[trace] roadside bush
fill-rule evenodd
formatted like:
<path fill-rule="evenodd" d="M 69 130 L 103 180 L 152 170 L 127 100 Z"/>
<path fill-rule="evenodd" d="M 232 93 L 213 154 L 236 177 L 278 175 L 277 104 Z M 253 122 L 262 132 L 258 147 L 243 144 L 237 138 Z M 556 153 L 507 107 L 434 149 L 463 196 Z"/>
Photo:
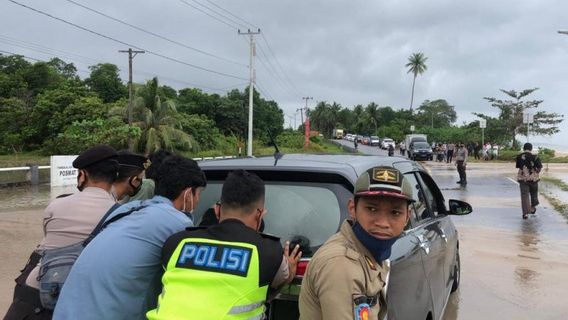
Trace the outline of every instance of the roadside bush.
<path fill-rule="evenodd" d="M 498 155 L 498 159 L 500 160 L 507 161 L 515 161 L 515 157 L 520 153 L 519 151 L 511 150 L 500 150 Z"/>
<path fill-rule="evenodd" d="M 276 140 L 278 147 L 295 148 L 303 148 L 304 142 L 304 135 L 298 132 L 289 131 L 285 131 L 276 138 Z"/>

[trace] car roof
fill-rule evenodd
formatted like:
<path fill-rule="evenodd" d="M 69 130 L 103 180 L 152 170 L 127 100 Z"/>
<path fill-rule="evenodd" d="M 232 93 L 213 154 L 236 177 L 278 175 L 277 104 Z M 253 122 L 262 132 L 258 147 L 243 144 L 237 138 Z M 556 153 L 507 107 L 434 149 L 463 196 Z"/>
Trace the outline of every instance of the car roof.
<path fill-rule="evenodd" d="M 199 166 L 207 173 L 209 171 L 230 171 L 238 169 L 242 169 L 259 172 L 266 171 L 294 172 L 303 173 L 318 173 L 339 175 L 346 179 L 353 187 L 358 176 L 365 171 L 374 166 L 395 166 L 404 173 L 411 171 L 424 170 L 420 164 L 405 158 L 397 157 L 358 155 L 303 154 L 287 154 L 280 158 L 275 167 L 275 160 L 273 157 L 243 158 L 212 160 L 200 161 Z"/>

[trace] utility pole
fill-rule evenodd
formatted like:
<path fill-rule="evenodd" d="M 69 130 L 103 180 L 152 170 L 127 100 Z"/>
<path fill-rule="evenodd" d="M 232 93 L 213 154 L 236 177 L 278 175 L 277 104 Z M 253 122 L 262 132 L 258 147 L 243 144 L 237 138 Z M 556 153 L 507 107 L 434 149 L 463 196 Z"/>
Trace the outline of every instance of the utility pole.
<path fill-rule="evenodd" d="M 307 148 L 309 145 L 310 125 L 309 117 L 307 111 L 308 113 L 308 100 L 313 99 L 313 97 L 303 97 L 301 98 L 305 100 L 305 109 L 304 107 L 306 114 L 306 120 L 304 124 L 304 135 L 305 133 L 304 142 L 304 148 Z"/>
<path fill-rule="evenodd" d="M 252 157 L 253 131 L 253 101 L 254 81 L 255 83 L 254 74 L 254 67 L 253 69 L 254 56 L 256 55 L 255 50 L 254 35 L 260 34 L 260 29 L 255 32 L 248 29 L 247 32 L 241 32 L 239 28 L 238 33 L 240 35 L 250 35 L 250 45 L 249 68 L 249 75 L 250 79 L 249 88 L 249 106 L 248 129 L 247 152 L 247 157 Z"/>
<path fill-rule="evenodd" d="M 133 98 L 133 93 L 132 70 L 132 62 L 134 57 L 139 53 L 145 53 L 145 51 L 141 50 L 132 50 L 132 48 L 127 49 L 129 50 L 119 50 L 119 52 L 124 53 L 128 53 L 129 65 L 129 77 L 128 86 L 129 92 L 128 115 L 128 124 L 132 126 L 132 120 Z M 133 143 L 132 139 L 129 139 L 129 150 L 133 151 Z"/>
<path fill-rule="evenodd" d="M 297 111 L 295 112 L 300 112 L 301 120 L 301 124 L 305 123 L 304 122 L 303 117 L 303 112 L 304 108 L 299 108 L 295 110 Z"/>

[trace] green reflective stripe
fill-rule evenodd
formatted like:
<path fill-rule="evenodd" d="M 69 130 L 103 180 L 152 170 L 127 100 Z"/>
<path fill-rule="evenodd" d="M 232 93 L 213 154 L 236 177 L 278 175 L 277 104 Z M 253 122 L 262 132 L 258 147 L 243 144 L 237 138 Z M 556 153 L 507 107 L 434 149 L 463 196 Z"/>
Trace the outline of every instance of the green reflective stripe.
<path fill-rule="evenodd" d="M 229 312 L 230 315 L 239 314 L 249 312 L 262 306 L 263 306 L 264 302 L 263 301 L 255 303 L 246 305 L 237 306 L 233 306 Z M 255 319 L 257 318 L 253 318 L 251 319 Z"/>

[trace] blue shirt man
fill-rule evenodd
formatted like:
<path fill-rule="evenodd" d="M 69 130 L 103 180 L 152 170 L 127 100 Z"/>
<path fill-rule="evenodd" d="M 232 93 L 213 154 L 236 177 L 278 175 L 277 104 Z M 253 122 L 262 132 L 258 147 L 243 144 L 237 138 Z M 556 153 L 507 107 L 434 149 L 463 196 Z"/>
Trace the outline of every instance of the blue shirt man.
<path fill-rule="evenodd" d="M 161 291 L 160 279 L 163 272 L 161 265 L 161 251 L 164 243 L 169 236 L 193 225 L 192 220 L 183 212 L 193 210 L 197 205 L 200 193 L 206 183 L 205 178 L 195 161 L 176 156 L 169 164 L 167 158 L 163 164 L 168 166 L 156 186 L 156 196 L 148 200 L 131 202 L 120 207 L 108 217 L 107 221 L 113 217 L 132 208 L 144 207 L 109 224 L 83 251 L 75 263 L 63 287 L 54 312 L 54 319 L 145 319 L 145 313 L 156 306 L 157 297 Z"/>

